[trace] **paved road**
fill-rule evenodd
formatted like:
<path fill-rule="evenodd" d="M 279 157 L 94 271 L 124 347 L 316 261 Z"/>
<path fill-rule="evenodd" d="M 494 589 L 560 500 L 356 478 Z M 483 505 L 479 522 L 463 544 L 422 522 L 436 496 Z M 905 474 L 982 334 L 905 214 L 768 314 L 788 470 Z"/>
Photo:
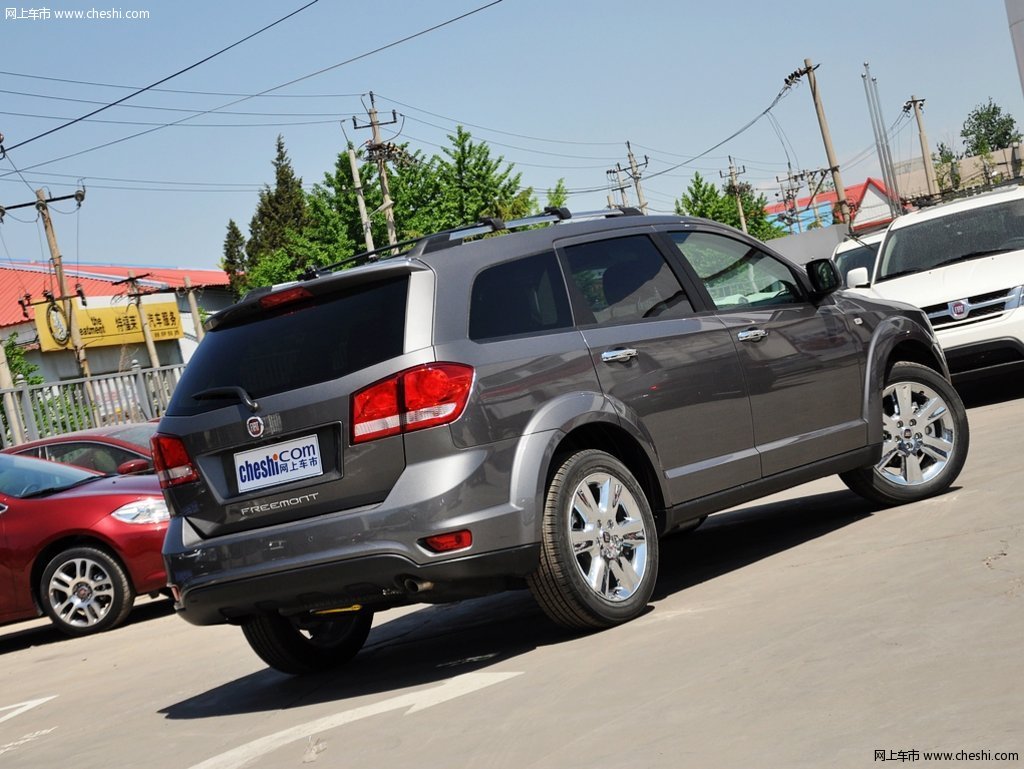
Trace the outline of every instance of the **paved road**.
<path fill-rule="evenodd" d="M 0 765 L 7 769 L 144 767 L 148 769 L 321 766 L 372 769 L 414 768 L 755 767 L 884 766 L 876 751 L 931 766 L 955 766 L 957 761 L 924 761 L 923 751 L 1024 752 L 1024 539 L 1021 434 L 1024 429 L 1024 387 L 1001 391 L 980 387 L 971 392 L 972 452 L 957 487 L 938 499 L 877 513 L 831 478 L 712 518 L 700 531 L 664 542 L 661 578 L 650 613 L 625 627 L 587 636 L 573 636 L 549 625 L 525 593 L 507 594 L 450 606 L 409 609 L 381 614 L 365 649 L 348 670 L 312 680 L 292 679 L 264 668 L 233 627 L 194 628 L 172 616 L 167 601 L 145 602 L 124 628 L 96 637 L 68 641 L 39 621 L 0 629 Z M 1021 762 L 991 760 L 985 766 L 1016 766 Z"/>

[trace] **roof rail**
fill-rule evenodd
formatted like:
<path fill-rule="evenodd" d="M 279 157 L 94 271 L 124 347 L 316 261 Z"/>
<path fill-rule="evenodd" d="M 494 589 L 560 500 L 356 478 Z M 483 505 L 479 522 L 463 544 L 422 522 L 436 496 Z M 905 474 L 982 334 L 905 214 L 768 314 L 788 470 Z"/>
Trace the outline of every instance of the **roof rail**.
<path fill-rule="evenodd" d="M 589 219 L 622 216 L 641 216 L 644 212 L 634 207 L 623 207 L 583 212 L 574 215 L 567 208 L 549 206 L 544 208 L 542 213 L 508 221 L 495 217 L 484 217 L 478 222 L 376 248 L 322 267 L 308 267 L 299 280 L 308 280 L 328 274 L 341 267 L 375 261 L 384 253 L 411 246 L 403 255 L 412 258 L 462 244 L 465 239 L 480 235 L 575 219 Z"/>

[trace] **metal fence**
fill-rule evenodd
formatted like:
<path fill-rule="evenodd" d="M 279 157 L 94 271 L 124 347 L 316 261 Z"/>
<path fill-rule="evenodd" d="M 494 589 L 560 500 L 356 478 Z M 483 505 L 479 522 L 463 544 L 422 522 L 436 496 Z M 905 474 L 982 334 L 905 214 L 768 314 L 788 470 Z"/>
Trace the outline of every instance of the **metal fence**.
<path fill-rule="evenodd" d="M 0 443 L 4 447 L 43 437 L 99 426 L 145 421 L 162 415 L 185 367 L 182 363 L 153 369 L 144 369 L 136 365 L 128 372 L 31 385 L 21 380 L 14 388 L 0 388 Z"/>

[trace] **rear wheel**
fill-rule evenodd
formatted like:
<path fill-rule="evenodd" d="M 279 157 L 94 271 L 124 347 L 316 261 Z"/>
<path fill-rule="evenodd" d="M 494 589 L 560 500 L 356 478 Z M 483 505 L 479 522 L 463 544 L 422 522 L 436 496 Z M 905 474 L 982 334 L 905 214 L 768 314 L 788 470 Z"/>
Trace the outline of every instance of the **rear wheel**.
<path fill-rule="evenodd" d="M 544 512 L 541 563 L 528 582 L 533 595 L 550 618 L 567 627 L 587 629 L 609 627 L 634 619 L 645 609 L 653 591 L 658 569 L 658 539 L 649 503 L 641 487 L 623 464 L 603 451 L 587 450 L 572 455 L 561 464 L 549 486 Z"/>
<path fill-rule="evenodd" d="M 242 626 L 244 636 L 257 655 L 270 666 L 284 673 L 297 675 L 323 671 L 341 666 L 353 658 L 363 646 L 372 624 L 373 612 L 364 610 L 330 619 L 314 619 L 306 615 L 302 617 L 286 617 L 279 615 L 259 615 L 249 618 Z"/>
<path fill-rule="evenodd" d="M 59 631 L 71 636 L 82 636 L 107 630 L 121 624 L 132 610 L 134 594 L 126 573 L 118 561 L 104 551 L 90 547 L 76 547 L 64 551 L 52 558 L 43 571 L 40 584 L 41 606 Z"/>
<path fill-rule="evenodd" d="M 878 463 L 839 475 L 849 488 L 872 502 L 884 505 L 893 505 L 916 501 L 941 492 L 950 486 L 960 473 L 966 458 L 969 444 L 969 428 L 965 409 L 959 395 L 947 380 L 929 367 L 901 361 L 893 366 L 882 395 L 883 447 L 882 456 Z"/>

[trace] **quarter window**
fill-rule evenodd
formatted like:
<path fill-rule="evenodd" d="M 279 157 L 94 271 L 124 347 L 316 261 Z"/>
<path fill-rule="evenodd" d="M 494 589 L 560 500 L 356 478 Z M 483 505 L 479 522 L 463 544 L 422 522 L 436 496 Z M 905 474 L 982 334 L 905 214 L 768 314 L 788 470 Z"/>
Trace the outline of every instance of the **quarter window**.
<path fill-rule="evenodd" d="M 669 233 L 680 252 L 704 284 L 717 309 L 724 310 L 753 306 L 769 306 L 801 302 L 804 298 L 798 282 L 788 266 L 775 258 L 744 242 L 710 233 L 699 232 Z"/>
<path fill-rule="evenodd" d="M 565 250 L 572 278 L 595 322 L 600 324 L 638 321 L 647 318 L 661 318 L 678 317 L 692 312 L 692 306 L 681 284 L 654 243 L 647 236 L 630 236 L 569 246 Z"/>

